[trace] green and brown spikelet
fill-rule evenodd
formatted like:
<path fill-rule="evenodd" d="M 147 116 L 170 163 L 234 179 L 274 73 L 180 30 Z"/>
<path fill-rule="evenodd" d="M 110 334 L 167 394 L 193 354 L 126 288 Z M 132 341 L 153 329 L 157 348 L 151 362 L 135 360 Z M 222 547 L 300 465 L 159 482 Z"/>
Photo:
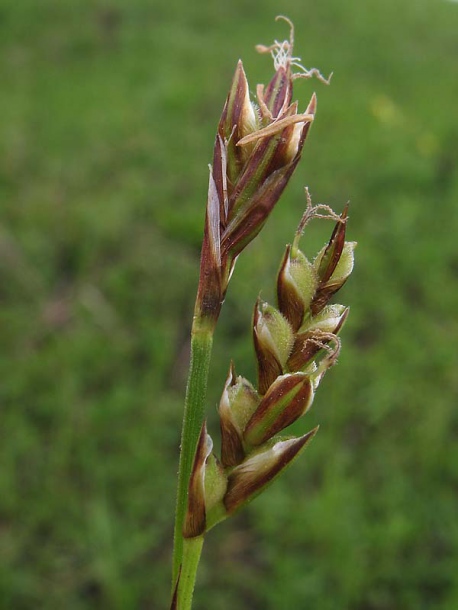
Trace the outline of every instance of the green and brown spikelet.
<path fill-rule="evenodd" d="M 189 492 L 188 517 L 185 532 L 187 536 L 200 535 L 253 499 L 296 458 L 317 432 L 317 427 L 300 437 L 285 437 L 278 435 L 307 412 L 312 404 L 317 389 L 326 371 L 335 364 L 340 348 L 339 333 L 347 319 L 349 308 L 338 304 L 329 304 L 329 300 L 345 283 L 353 268 L 355 243 L 345 240 L 348 207 L 338 216 L 323 204 L 313 207 L 307 190 L 307 209 L 297 231 L 293 244 L 287 246 L 277 277 L 277 308 L 258 300 L 255 305 L 253 320 L 253 338 L 258 370 L 257 389 L 245 378 L 236 375 L 235 368 L 232 362 L 219 405 L 221 436 L 221 455 L 219 459 L 210 452 L 212 444 L 204 425 L 195 459 Z M 321 250 L 312 262 L 298 248 L 300 237 L 306 224 L 314 217 L 326 217 L 336 220 L 335 228 L 327 245 Z M 204 484 L 206 477 L 212 480 L 211 484 Z"/>
<path fill-rule="evenodd" d="M 290 25 L 290 40 L 256 48 L 262 53 L 270 53 L 274 60 L 274 74 L 267 86 L 257 85 L 255 104 L 250 100 L 248 84 L 242 63 L 238 63 L 217 130 L 210 173 L 204 235 L 201 254 L 200 276 L 191 337 L 191 360 L 183 422 L 175 530 L 172 607 L 190 610 L 197 567 L 205 533 L 215 525 L 237 511 L 260 493 L 296 459 L 316 434 L 318 427 L 300 436 L 284 436 L 286 429 L 307 413 L 313 402 L 317 389 L 327 370 L 335 364 L 341 345 L 338 335 L 348 316 L 348 307 L 329 302 L 347 279 L 353 267 L 354 243 L 346 241 L 347 207 L 339 217 L 325 205 L 313 206 L 307 190 L 307 207 L 292 244 L 287 246 L 277 277 L 277 304 L 273 306 L 258 299 L 254 307 L 252 334 L 257 365 L 257 383 L 252 383 L 236 373 L 235 366 L 231 363 L 219 404 L 221 451 L 218 457 L 213 450 L 213 442 L 207 431 L 204 407 L 213 334 L 237 257 L 259 232 L 282 194 L 297 166 L 316 111 L 316 98 L 313 94 L 304 112 L 299 112 L 297 102 L 292 101 L 294 79 L 315 76 L 328 83 L 315 68 L 307 71 L 293 55 L 294 30 L 290 21 L 283 17 Z M 330 240 L 312 261 L 298 247 L 305 226 L 315 217 L 333 218 L 336 224 Z"/>
<path fill-rule="evenodd" d="M 299 162 L 304 144 L 316 112 L 316 97 L 314 93 L 304 113 L 298 112 L 298 103 L 292 101 L 294 79 L 299 77 L 306 78 L 315 75 L 324 80 L 317 70 L 305 70 L 292 55 L 293 45 L 293 31 L 291 26 L 291 39 L 268 47 L 258 46 L 259 52 L 269 52 L 273 55 L 275 72 L 269 84 L 257 86 L 257 105 L 250 101 L 248 84 L 241 60 L 237 65 L 232 84 L 219 122 L 214 148 L 213 161 L 210 173 L 204 237 L 202 247 L 200 277 L 195 315 L 211 328 L 216 323 L 234 265 L 239 254 L 258 234 L 281 195 Z M 293 67 L 298 67 L 300 73 L 293 73 Z"/>

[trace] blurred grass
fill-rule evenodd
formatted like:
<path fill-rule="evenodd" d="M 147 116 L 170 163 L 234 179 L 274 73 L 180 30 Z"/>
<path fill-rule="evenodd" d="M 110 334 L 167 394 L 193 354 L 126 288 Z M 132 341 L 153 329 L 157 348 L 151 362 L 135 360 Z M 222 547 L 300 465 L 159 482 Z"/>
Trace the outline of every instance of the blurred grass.
<path fill-rule="evenodd" d="M 286 36 L 285 26 L 272 20 L 279 11 L 294 19 L 297 51 L 307 65 L 334 72 L 332 87 L 298 80 L 296 94 L 303 108 L 315 88 L 319 99 L 318 114 L 300 168 L 261 237 L 239 261 L 218 331 L 209 392 L 209 424 L 217 436 L 215 409 L 230 357 L 235 357 L 238 372 L 254 377 L 249 330 L 251 310 L 258 292 L 272 299 L 274 277 L 285 243 L 290 240 L 304 206 L 303 185 L 308 184 L 315 199 L 340 208 L 351 199 L 350 238 L 359 241 L 356 271 L 339 299 L 352 308 L 339 367 L 330 372 L 307 419 L 294 425 L 299 433 L 320 422 L 321 432 L 300 462 L 241 515 L 212 532 L 203 556 L 195 610 L 263 609 L 450 610 L 458 606 L 458 535 L 455 497 L 458 489 L 457 340 L 458 119 L 456 114 L 458 5 L 440 0 L 284 2 L 163 1 L 3 0 L 0 6 L 0 155 L 1 440 L 0 445 L 0 607 L 7 609 L 166 608 L 179 434 L 187 363 L 187 340 L 195 292 L 208 174 L 215 128 L 237 58 L 243 57 L 252 89 L 270 76 L 270 62 L 253 51 L 254 44 Z M 314 225 L 302 245 L 312 256 L 331 230 Z"/>

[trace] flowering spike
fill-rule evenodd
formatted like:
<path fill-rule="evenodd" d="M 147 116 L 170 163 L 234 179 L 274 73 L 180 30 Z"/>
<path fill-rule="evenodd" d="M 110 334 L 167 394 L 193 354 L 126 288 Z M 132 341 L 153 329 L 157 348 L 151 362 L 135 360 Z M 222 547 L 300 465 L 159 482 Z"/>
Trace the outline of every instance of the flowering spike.
<path fill-rule="evenodd" d="M 253 499 L 285 469 L 298 455 L 317 432 L 318 427 L 301 437 L 282 440 L 275 440 L 262 446 L 241 464 L 232 470 L 228 478 L 228 487 L 224 499 L 224 504 L 228 513 L 233 513 Z"/>
<path fill-rule="evenodd" d="M 258 408 L 249 421 L 245 429 L 244 438 L 249 445 L 255 446 L 260 445 L 268 440 L 298 419 L 307 411 L 313 400 L 313 388 L 310 378 L 303 373 L 281 375 L 276 379 L 263 398 Z"/>
<path fill-rule="evenodd" d="M 195 317 L 204 328 L 213 328 L 218 318 L 236 258 L 260 231 L 289 181 L 300 159 L 304 143 L 314 118 L 316 107 L 316 99 L 313 95 L 305 113 L 299 113 L 297 103 L 291 103 L 293 83 L 292 65 L 298 66 L 297 58 L 292 57 L 292 40 L 281 45 L 277 43 L 271 48 L 274 59 L 275 74 L 266 88 L 258 85 L 259 112 L 255 110 L 249 96 L 249 88 L 242 62 L 238 63 L 219 123 L 214 149 L 208 196 L 207 213 L 201 259 L 200 280 L 195 312 Z"/>
<path fill-rule="evenodd" d="M 257 46 L 260 52 L 272 54 L 274 62 L 274 74 L 267 85 L 257 85 L 257 106 L 250 101 L 249 87 L 242 63 L 238 63 L 217 129 L 210 172 L 204 236 L 202 247 L 199 284 L 192 331 L 191 362 L 183 425 L 175 531 L 172 610 L 191 603 L 197 565 L 204 533 L 258 495 L 295 459 L 317 432 L 317 427 L 300 438 L 276 436 L 310 409 L 317 388 L 327 369 L 335 363 L 341 344 L 337 335 L 349 311 L 338 305 L 327 306 L 328 299 L 343 285 L 352 269 L 354 244 L 345 242 L 346 208 L 342 214 L 329 242 L 312 264 L 298 248 L 299 240 L 308 221 L 317 217 L 338 218 L 327 205 L 312 205 L 307 191 L 307 207 L 291 246 L 287 247 L 277 278 L 278 310 L 258 299 L 254 310 L 253 337 L 258 367 L 258 386 L 257 391 L 244 377 L 236 376 L 235 367 L 231 364 L 219 405 L 221 428 L 221 462 L 212 452 L 213 443 L 202 421 L 213 333 L 237 257 L 260 231 L 287 185 L 301 157 L 303 147 L 316 113 L 316 97 L 314 93 L 305 112 L 299 112 L 297 102 L 292 102 L 294 79 L 316 77 L 328 83 L 315 68 L 307 70 L 293 54 L 294 28 L 288 18 L 280 17 L 290 25 L 290 41 L 276 42 L 269 47 Z"/>

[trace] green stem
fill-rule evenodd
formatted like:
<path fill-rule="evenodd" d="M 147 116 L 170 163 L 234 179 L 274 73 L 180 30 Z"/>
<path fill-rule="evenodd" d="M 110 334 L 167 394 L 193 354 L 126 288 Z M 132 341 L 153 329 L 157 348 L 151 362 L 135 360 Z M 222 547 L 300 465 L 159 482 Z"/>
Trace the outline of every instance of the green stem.
<path fill-rule="evenodd" d="M 194 589 L 197 571 L 204 540 L 204 535 L 193 538 L 185 539 L 183 545 L 182 568 L 180 574 L 180 579 L 178 591 L 177 610 L 191 610 Z"/>
<path fill-rule="evenodd" d="M 173 573 L 173 588 L 181 568 L 178 609 L 190 608 L 194 581 L 203 541 L 203 536 L 197 553 L 193 544 L 197 539 L 184 540 L 182 532 L 187 506 L 187 496 L 189 481 L 196 447 L 204 419 L 204 406 L 212 347 L 214 327 L 203 323 L 201 317 L 195 317 L 191 337 L 191 355 L 185 403 L 181 442 L 174 540 Z M 189 605 L 180 605 L 187 602 L 182 597 L 181 582 L 185 574 L 187 582 L 185 586 L 189 600 Z M 195 552 L 190 553 L 191 547 Z M 192 585 L 189 583 L 192 577 Z"/>

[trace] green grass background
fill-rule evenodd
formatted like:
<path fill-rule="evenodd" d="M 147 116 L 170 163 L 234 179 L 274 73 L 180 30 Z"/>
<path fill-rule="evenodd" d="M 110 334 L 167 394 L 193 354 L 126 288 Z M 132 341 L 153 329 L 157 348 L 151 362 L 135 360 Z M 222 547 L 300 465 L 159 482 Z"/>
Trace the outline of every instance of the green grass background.
<path fill-rule="evenodd" d="M 316 81 L 298 81 L 295 93 L 303 109 L 314 89 L 318 95 L 318 114 L 297 172 L 262 234 L 239 260 L 217 333 L 208 398 L 209 427 L 217 439 L 216 405 L 231 357 L 244 376 L 255 377 L 249 322 L 257 293 L 272 301 L 276 268 L 304 208 L 303 185 L 308 185 L 316 202 L 328 202 L 338 210 L 351 200 L 350 238 L 359 242 L 355 272 L 338 299 L 351 305 L 339 365 L 327 375 L 310 414 L 293 427 L 298 434 L 320 423 L 320 432 L 301 460 L 243 513 L 211 532 L 203 554 L 195 600 L 195 610 L 452 610 L 458 607 L 458 348 L 458 144 L 458 5 L 444 0 L 203 1 L 169 0 L 1 0 L 0 5 L 0 193 L 0 326 L 0 608 L 7 610 L 159 609 L 167 607 L 179 434 L 188 360 L 188 340 L 196 283 L 213 136 L 237 59 L 243 57 L 252 90 L 271 75 L 271 61 L 255 53 L 253 45 L 287 37 L 287 25 L 273 22 L 277 13 L 287 14 L 296 24 L 296 51 L 307 64 L 335 74 L 330 88 Z M 315 224 L 302 244 L 312 256 L 329 236 L 331 224 Z"/>

